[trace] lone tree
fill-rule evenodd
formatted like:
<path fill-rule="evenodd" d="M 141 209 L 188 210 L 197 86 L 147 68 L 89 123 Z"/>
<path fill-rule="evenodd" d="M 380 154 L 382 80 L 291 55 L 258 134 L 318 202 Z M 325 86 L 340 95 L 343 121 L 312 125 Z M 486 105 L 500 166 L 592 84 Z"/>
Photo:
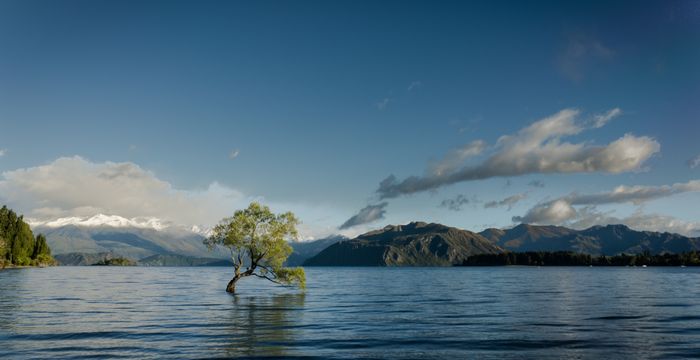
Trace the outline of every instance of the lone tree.
<path fill-rule="evenodd" d="M 305 288 L 305 273 L 301 267 L 289 268 L 282 267 L 288 256 L 292 253 L 292 249 L 286 240 L 298 238 L 296 226 L 300 221 L 290 212 L 279 214 L 272 213 L 269 208 L 256 202 L 252 202 L 247 209 L 236 211 L 232 217 L 223 219 L 213 230 L 213 234 L 203 241 L 210 250 L 217 247 L 228 248 L 234 265 L 234 275 L 226 287 L 226 291 L 233 294 L 238 280 L 249 276 L 253 276 L 269 280 L 275 283 L 286 285 L 298 284 L 300 288 Z"/>

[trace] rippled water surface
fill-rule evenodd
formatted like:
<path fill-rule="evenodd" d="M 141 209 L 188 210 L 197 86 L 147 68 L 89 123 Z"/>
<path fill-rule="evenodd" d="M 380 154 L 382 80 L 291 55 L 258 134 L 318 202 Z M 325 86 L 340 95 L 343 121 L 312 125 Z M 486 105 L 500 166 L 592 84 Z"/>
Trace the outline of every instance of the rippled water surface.
<path fill-rule="evenodd" d="M 243 279 L 238 288 L 239 294 L 232 297 L 223 291 L 231 271 L 227 268 L 60 267 L 0 271 L 0 358 L 205 358 L 257 357 L 376 358 L 683 358 L 700 357 L 700 268 L 542 268 L 520 267 L 455 268 L 307 268 L 308 287 L 305 292 L 275 286 L 258 279 Z"/>

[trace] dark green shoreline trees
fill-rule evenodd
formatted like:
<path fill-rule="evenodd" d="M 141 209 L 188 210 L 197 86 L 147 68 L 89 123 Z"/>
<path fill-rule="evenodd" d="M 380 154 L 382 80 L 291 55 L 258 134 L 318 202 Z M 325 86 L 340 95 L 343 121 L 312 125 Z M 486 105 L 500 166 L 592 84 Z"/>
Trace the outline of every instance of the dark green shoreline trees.
<path fill-rule="evenodd" d="M 460 266 L 505 266 L 512 265 L 535 266 L 650 266 L 700 266 L 700 252 L 696 251 L 674 254 L 669 253 L 653 255 L 648 252 L 637 254 L 621 254 L 613 256 L 593 256 L 585 254 L 563 251 L 553 252 L 510 252 L 495 254 L 481 254 L 468 257 Z"/>
<path fill-rule="evenodd" d="M 11 266 L 28 266 L 53 265 L 55 262 L 51 255 L 51 252 L 44 235 L 40 234 L 35 237 L 29 225 L 23 220 L 23 216 L 19 216 L 13 211 L 4 206 L 0 210 L 0 268 Z"/>

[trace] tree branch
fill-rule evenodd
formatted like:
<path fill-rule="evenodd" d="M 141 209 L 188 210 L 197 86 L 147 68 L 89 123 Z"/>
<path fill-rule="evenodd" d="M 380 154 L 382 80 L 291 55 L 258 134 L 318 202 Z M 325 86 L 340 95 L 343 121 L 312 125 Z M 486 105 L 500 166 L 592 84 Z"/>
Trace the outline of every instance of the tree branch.
<path fill-rule="evenodd" d="M 260 274 L 255 273 L 251 275 L 253 275 L 262 278 L 266 279 L 272 282 L 280 285 L 284 285 L 287 286 L 288 284 L 283 283 L 277 280 L 266 276 L 261 274 Z"/>
<path fill-rule="evenodd" d="M 268 271 L 271 271 L 272 273 L 272 269 L 269 266 L 260 264 L 258 264 L 258 266 Z"/>

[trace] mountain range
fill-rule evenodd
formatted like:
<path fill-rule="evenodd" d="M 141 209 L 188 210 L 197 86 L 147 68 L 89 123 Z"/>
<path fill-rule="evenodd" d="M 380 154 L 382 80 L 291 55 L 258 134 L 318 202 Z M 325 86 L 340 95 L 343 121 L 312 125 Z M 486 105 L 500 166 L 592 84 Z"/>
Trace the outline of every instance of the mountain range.
<path fill-rule="evenodd" d="M 492 228 L 479 233 L 492 243 L 510 251 L 522 252 L 527 251 L 568 251 L 593 255 L 639 254 L 647 251 L 653 254 L 685 252 L 695 250 L 700 250 L 700 238 L 693 238 L 666 232 L 636 231 L 624 225 L 617 225 L 595 226 L 582 230 L 575 230 L 558 226 L 540 226 L 521 224 L 512 228 L 503 230 Z"/>
<path fill-rule="evenodd" d="M 413 222 L 406 225 L 389 225 L 382 229 L 366 233 L 355 238 L 338 242 L 328 247 L 313 257 L 309 258 L 304 264 L 310 266 L 447 266 L 461 263 L 469 256 L 477 254 L 490 254 L 504 252 L 502 248 L 478 234 L 469 231 L 434 223 Z"/>
<path fill-rule="evenodd" d="M 137 261 L 140 266 L 198 266 L 229 265 L 229 255 L 221 251 L 210 251 L 202 242 L 209 233 L 208 229 L 194 226 L 189 228 L 165 223 L 154 218 L 142 219 L 129 219 L 118 216 L 100 214 L 90 217 L 77 217 L 63 218 L 47 222 L 30 222 L 34 232 L 44 234 L 55 258 L 63 265 L 90 265 L 101 260 L 117 257 L 124 257 Z M 333 243 L 348 239 L 341 234 L 317 240 L 291 243 L 293 251 L 286 263 L 291 266 L 301 265 L 306 259 L 316 254 Z"/>
<path fill-rule="evenodd" d="M 700 250 L 700 238 L 691 238 L 676 234 L 633 230 L 624 225 L 595 226 L 584 230 L 577 230 L 556 226 L 540 226 L 523 224 L 507 229 L 490 228 L 478 233 L 468 231 L 433 223 L 415 222 L 406 225 L 390 226 L 361 235 L 354 239 L 341 241 L 330 246 L 305 262 L 306 266 L 447 266 L 459 264 L 468 257 L 475 254 L 491 254 L 509 251 L 515 252 L 536 251 L 566 251 L 599 256 L 600 255 L 636 254 L 647 252 L 653 254 L 676 253 Z"/>
<path fill-rule="evenodd" d="M 117 227 L 106 225 L 85 227 L 87 226 L 66 225 L 58 227 L 35 227 L 34 231 L 45 235 L 54 255 L 74 252 L 91 253 L 109 252 L 133 259 L 138 259 L 158 254 L 181 254 L 190 256 L 209 257 L 214 256 L 201 241 L 205 238 L 197 233 L 182 231 L 157 230 L 149 228 L 125 227 Z"/>
<path fill-rule="evenodd" d="M 506 229 L 489 228 L 478 233 L 434 223 L 413 222 L 405 225 L 391 225 L 361 235 L 352 239 L 339 235 L 317 240 L 291 243 L 293 252 L 287 260 L 287 265 L 330 266 L 446 266 L 462 263 L 467 257 L 477 254 L 490 254 L 508 251 L 568 251 L 593 255 L 637 254 L 648 251 L 653 254 L 686 252 L 700 249 L 700 239 L 675 234 L 633 230 L 623 225 L 595 226 L 581 231 L 559 226 L 542 226 L 522 224 Z M 33 232 L 46 234 L 48 243 L 59 262 L 69 265 L 86 265 L 109 256 L 126 257 L 148 266 L 194 266 L 227 264 L 228 255 L 220 251 L 209 251 L 203 243 L 207 231 L 196 227 L 186 228 L 161 222 L 156 219 L 127 219 L 116 216 L 97 215 L 89 218 L 66 218 L 43 223 L 33 223 Z"/>

